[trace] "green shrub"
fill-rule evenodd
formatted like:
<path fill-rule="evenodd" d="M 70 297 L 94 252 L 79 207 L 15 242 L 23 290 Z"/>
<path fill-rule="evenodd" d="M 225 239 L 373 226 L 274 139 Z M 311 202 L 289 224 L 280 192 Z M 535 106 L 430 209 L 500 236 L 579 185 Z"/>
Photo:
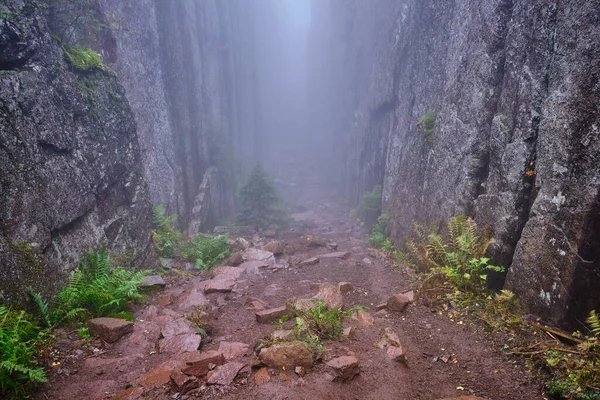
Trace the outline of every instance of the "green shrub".
<path fill-rule="evenodd" d="M 59 291 L 56 308 L 50 314 L 50 319 L 55 325 L 70 319 L 77 315 L 83 314 L 84 318 L 91 317 L 101 317 L 105 316 L 132 319 L 131 314 L 127 312 L 127 308 L 130 303 L 141 298 L 140 286 L 149 271 L 134 272 L 120 267 L 113 268 L 106 253 L 106 249 L 103 245 L 99 251 L 86 254 L 86 259 L 80 263 L 80 268 L 75 271 L 68 284 Z"/>
<path fill-rule="evenodd" d="M 0 394 L 9 399 L 15 399 L 26 398 L 37 384 L 46 382 L 45 372 L 35 361 L 36 347 L 43 341 L 38 327 L 28 320 L 24 312 L 15 313 L 0 305 Z"/>
<path fill-rule="evenodd" d="M 81 71 L 89 71 L 97 69 L 107 72 L 114 75 L 114 71 L 104 64 L 100 55 L 95 51 L 90 48 L 76 48 L 63 46 L 63 49 L 73 67 Z"/>
<path fill-rule="evenodd" d="M 174 257 L 182 245 L 182 234 L 173 226 L 176 219 L 176 215 L 166 215 L 166 213 L 163 205 L 159 204 L 153 208 L 152 220 L 154 228 L 153 235 L 153 241 L 158 255 L 162 257 Z"/>
<path fill-rule="evenodd" d="M 181 251 L 182 256 L 189 261 L 194 262 L 197 269 L 210 270 L 219 261 L 223 260 L 229 256 L 231 252 L 228 242 L 228 235 L 223 235 L 212 238 L 213 237 L 205 237 L 200 234 L 196 234 L 191 241 L 184 245 Z"/>
<path fill-rule="evenodd" d="M 431 146 L 433 145 L 433 129 L 434 129 L 437 116 L 437 113 L 431 112 L 423 115 L 417 123 L 416 126 L 419 127 L 423 127 L 427 143 Z"/>
<path fill-rule="evenodd" d="M 257 229 L 281 228 L 285 223 L 285 216 L 283 212 L 279 207 L 280 201 L 272 180 L 260 165 L 256 165 L 251 172 L 246 183 L 240 190 L 239 197 L 242 206 L 242 210 L 238 218 L 239 222 L 250 226 Z"/>
<path fill-rule="evenodd" d="M 377 222 L 373 228 L 367 240 L 369 245 L 375 248 L 382 249 L 385 251 L 394 251 L 394 246 L 391 240 L 387 235 L 388 231 L 388 225 L 391 217 L 389 212 L 384 212 L 377 218 Z"/>

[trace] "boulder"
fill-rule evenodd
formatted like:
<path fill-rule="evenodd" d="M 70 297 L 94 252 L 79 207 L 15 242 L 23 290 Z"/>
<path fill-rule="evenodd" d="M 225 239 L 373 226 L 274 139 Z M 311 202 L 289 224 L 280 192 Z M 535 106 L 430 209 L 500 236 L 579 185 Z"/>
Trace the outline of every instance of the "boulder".
<path fill-rule="evenodd" d="M 277 241 L 270 241 L 264 246 L 264 250 L 268 252 L 270 252 L 274 255 L 279 255 L 284 253 L 285 249 L 285 245 L 283 242 Z"/>
<path fill-rule="evenodd" d="M 302 261 L 301 261 L 299 265 L 302 266 L 314 265 L 320 262 L 320 258 L 318 257 L 314 257 L 306 259 Z"/>
<path fill-rule="evenodd" d="M 255 314 L 257 322 L 262 323 L 266 323 L 273 322 L 288 314 L 289 312 L 285 306 L 281 307 L 268 309 L 256 312 Z"/>
<path fill-rule="evenodd" d="M 345 381 L 351 380 L 360 373 L 360 364 L 357 358 L 353 356 L 344 356 L 342 357 L 335 358 L 328 362 L 327 361 L 327 366 L 331 368 L 335 376 L 334 380 L 338 380 Z"/>
<path fill-rule="evenodd" d="M 194 376 L 190 376 L 183 373 L 178 370 L 174 370 L 170 375 L 171 382 L 176 390 L 181 394 L 185 394 L 191 390 L 199 387 L 199 382 L 198 378 Z"/>
<path fill-rule="evenodd" d="M 411 302 L 409 297 L 403 294 L 394 294 L 388 299 L 387 304 L 387 309 L 390 311 L 396 311 L 400 312 L 404 311 Z"/>
<path fill-rule="evenodd" d="M 160 275 L 151 275 L 145 277 L 143 282 L 140 285 L 141 288 L 152 289 L 163 289 L 167 286 L 163 279 Z"/>
<path fill-rule="evenodd" d="M 91 334 L 100 336 L 99 337 L 107 343 L 113 343 L 120 339 L 123 336 L 132 332 L 133 332 L 134 323 L 123 319 L 102 317 L 104 318 L 96 318 L 88 321 L 88 327 Z"/>
<path fill-rule="evenodd" d="M 306 346 L 303 342 L 297 342 L 299 343 L 283 344 L 275 344 L 267 348 L 263 348 L 260 352 L 259 357 L 263 364 L 272 367 L 280 367 L 295 368 L 296 366 L 311 367 L 313 363 L 311 351 Z"/>
<path fill-rule="evenodd" d="M 224 279 L 213 279 L 203 282 L 203 289 L 204 293 L 208 294 L 213 293 L 226 293 L 232 291 L 236 283 L 234 279 L 226 278 Z"/>
<path fill-rule="evenodd" d="M 233 362 L 218 366 L 213 370 L 208 372 L 207 377 L 207 384 L 216 384 L 226 386 L 230 385 L 233 381 L 239 372 L 245 365 L 245 364 L 237 362 Z"/>
<path fill-rule="evenodd" d="M 219 346 L 218 352 L 222 353 L 226 360 L 232 360 L 248 353 L 249 351 L 249 345 L 244 343 L 236 342 L 221 342 Z"/>
<path fill-rule="evenodd" d="M 314 296 L 315 299 L 324 303 L 329 308 L 342 308 L 344 303 L 343 295 L 337 287 L 328 283 L 324 283 L 320 285 L 318 294 Z"/>
<path fill-rule="evenodd" d="M 270 376 L 268 371 L 266 367 L 262 367 L 264 368 L 261 368 L 256 372 L 254 376 L 254 380 L 257 385 L 261 385 L 266 383 L 270 381 Z"/>
<path fill-rule="evenodd" d="M 182 368 L 182 372 L 188 375 L 191 375 L 204 378 L 209 371 L 212 364 L 217 366 L 225 364 L 226 360 L 223 354 L 217 351 L 211 350 L 212 351 L 200 352 L 196 352 L 189 355 L 186 360 L 186 366 Z"/>

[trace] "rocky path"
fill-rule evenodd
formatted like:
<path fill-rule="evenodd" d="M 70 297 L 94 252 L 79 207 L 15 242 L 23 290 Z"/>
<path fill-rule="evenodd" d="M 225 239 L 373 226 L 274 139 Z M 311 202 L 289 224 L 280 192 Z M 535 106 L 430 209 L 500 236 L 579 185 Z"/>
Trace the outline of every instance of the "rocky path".
<path fill-rule="evenodd" d="M 218 267 L 209 275 L 186 269 L 186 265 L 175 263 L 165 276 L 166 288 L 157 292 L 137 311 L 135 324 L 125 329 L 123 337 L 111 344 L 100 340 L 87 344 L 72 332 L 60 332 L 55 354 L 57 360 L 49 381 L 37 399 L 182 399 L 205 398 L 241 399 L 436 399 L 471 395 L 489 399 L 542 399 L 541 391 L 522 366 L 489 346 L 481 333 L 461 321 L 453 321 L 436 310 L 414 302 L 402 311 L 380 305 L 393 295 L 411 290 L 410 283 L 377 252 L 366 248 L 363 234 L 347 218 L 343 209 L 321 193 L 319 183 L 303 184 L 303 189 L 292 193 L 297 203 L 293 229 L 275 241 L 257 236 L 234 240 L 239 252 L 226 266 Z M 325 349 L 316 364 L 293 342 L 257 352 L 256 345 L 275 331 L 274 321 L 286 312 L 282 309 L 290 298 L 308 299 L 320 293 L 326 301 L 342 301 L 346 309 L 362 304 L 369 309 L 357 319 L 347 318 L 344 324 L 348 329 L 341 340 L 323 342 Z M 375 345 L 386 331 L 392 349 Z M 192 321 L 202 324 L 206 331 L 199 335 Z M 407 354 L 395 354 L 397 340 Z M 340 282 L 349 282 L 338 292 Z"/>

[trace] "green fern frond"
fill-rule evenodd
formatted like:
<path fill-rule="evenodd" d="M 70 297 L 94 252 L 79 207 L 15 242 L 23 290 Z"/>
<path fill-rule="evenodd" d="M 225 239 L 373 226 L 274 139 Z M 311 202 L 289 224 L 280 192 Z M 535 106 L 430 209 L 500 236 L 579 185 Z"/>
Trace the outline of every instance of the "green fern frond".
<path fill-rule="evenodd" d="M 48 302 L 42 298 L 40 293 L 34 292 L 32 287 L 28 286 L 27 290 L 33 301 L 37 307 L 41 317 L 46 327 L 49 328 L 53 325 L 50 319 L 50 315 Z"/>
<path fill-rule="evenodd" d="M 600 336 L 600 315 L 597 314 L 595 310 L 591 310 L 589 316 L 586 321 L 589 325 L 590 325 L 592 333 L 597 336 Z"/>

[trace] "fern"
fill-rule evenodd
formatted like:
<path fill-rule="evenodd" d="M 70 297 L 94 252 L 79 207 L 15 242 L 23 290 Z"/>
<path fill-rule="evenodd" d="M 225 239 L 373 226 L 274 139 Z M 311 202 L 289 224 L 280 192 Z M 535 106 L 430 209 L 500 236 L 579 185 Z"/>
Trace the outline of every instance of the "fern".
<path fill-rule="evenodd" d="M 597 314 L 595 310 L 591 310 L 589 316 L 586 321 L 589 325 L 590 325 L 592 333 L 596 336 L 600 337 L 600 315 Z"/>
<path fill-rule="evenodd" d="M 182 244 L 182 236 L 180 232 L 175 229 L 174 225 L 176 218 L 174 215 L 166 215 L 163 204 L 159 204 L 153 208 L 152 219 L 154 228 L 153 237 L 153 241 L 158 254 L 163 257 L 174 257 L 179 250 Z"/>
<path fill-rule="evenodd" d="M 51 322 L 48 302 L 42 298 L 40 293 L 34 292 L 32 287 L 28 286 L 27 290 L 37 308 L 40 313 L 41 318 L 45 325 L 45 327 L 49 328 L 53 326 L 52 322 Z"/>
<path fill-rule="evenodd" d="M 197 233 L 194 237 L 181 251 L 182 256 L 190 261 L 195 263 L 195 268 L 205 270 L 210 270 L 217 262 L 226 259 L 230 254 L 230 248 L 228 244 L 228 236 L 226 235 L 218 236 L 214 238 L 207 238 Z"/>

